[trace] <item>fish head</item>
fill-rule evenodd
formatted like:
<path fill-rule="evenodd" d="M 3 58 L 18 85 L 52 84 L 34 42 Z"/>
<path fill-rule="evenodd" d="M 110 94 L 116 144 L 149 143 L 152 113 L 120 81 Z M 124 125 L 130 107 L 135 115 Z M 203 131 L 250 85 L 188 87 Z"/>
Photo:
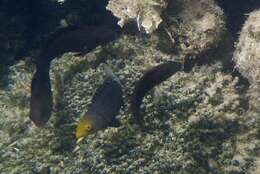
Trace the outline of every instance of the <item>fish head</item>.
<path fill-rule="evenodd" d="M 94 132 L 93 130 L 93 126 L 89 118 L 84 116 L 85 117 L 80 118 L 80 119 L 77 125 L 76 132 L 76 138 L 78 139 L 82 137 L 84 137 L 88 135 L 93 133 Z"/>

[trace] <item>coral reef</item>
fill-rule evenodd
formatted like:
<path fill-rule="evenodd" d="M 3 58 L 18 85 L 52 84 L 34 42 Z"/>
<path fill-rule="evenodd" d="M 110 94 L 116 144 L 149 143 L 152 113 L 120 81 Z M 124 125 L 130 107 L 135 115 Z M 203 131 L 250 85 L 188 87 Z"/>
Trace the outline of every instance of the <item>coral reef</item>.
<path fill-rule="evenodd" d="M 254 11 L 249 14 L 248 18 L 245 23 L 240 34 L 239 41 L 236 46 L 236 50 L 233 57 L 237 67 L 242 74 L 249 79 L 251 83 L 259 83 L 260 81 L 260 23 L 258 22 L 260 19 L 260 10 L 256 11 Z"/>
<path fill-rule="evenodd" d="M 137 20 L 136 21 L 139 28 L 142 27 L 145 29 L 146 33 L 151 33 L 158 28 L 159 25 L 162 21 L 161 14 L 163 9 L 165 9 L 167 5 L 167 0 L 120 0 L 122 1 L 114 0 L 110 0 L 107 9 L 113 12 L 114 15 L 120 19 L 121 20 L 117 23 L 122 27 L 131 19 Z"/>
<path fill-rule="evenodd" d="M 155 49 L 146 41 L 134 36 L 122 36 L 119 40 L 100 48 L 82 57 L 77 57 L 72 54 L 65 54 L 62 58 L 53 60 L 51 68 L 52 86 L 54 90 L 55 105 L 54 114 L 45 129 L 38 129 L 28 120 L 28 98 L 30 94 L 29 87 L 34 68 L 30 64 L 23 61 L 11 68 L 9 76 L 10 84 L 7 88 L 1 90 L 1 131 L 0 172 L 5 173 L 122 173 L 162 173 L 166 172 L 179 173 L 227 173 L 242 172 L 246 170 L 257 170 L 246 144 L 247 136 L 242 131 L 251 130 L 248 118 L 246 114 L 246 109 L 243 105 L 243 98 L 237 89 L 237 79 L 228 74 L 224 73 L 221 63 L 216 63 L 210 66 L 195 67 L 190 73 L 179 72 L 157 87 L 146 96 L 142 107 L 146 108 L 144 114 L 145 122 L 147 126 L 146 130 L 140 130 L 129 112 L 129 99 L 136 81 L 147 68 L 155 65 L 170 57 Z M 81 114 L 85 112 L 97 87 L 102 83 L 105 74 L 99 63 L 105 62 L 120 79 L 123 85 L 125 105 L 122 109 L 119 118 L 122 125 L 118 128 L 108 128 L 88 137 L 82 141 L 76 143 L 75 134 L 75 125 Z M 253 133 L 252 139 L 254 146 L 256 139 Z M 260 127 L 257 121 L 254 125 Z M 246 149 L 241 153 L 241 148 Z M 250 112 L 254 111 L 253 107 Z"/>
<path fill-rule="evenodd" d="M 198 1 L 188 0 L 184 1 L 182 0 L 159 2 L 151 0 L 143 1 L 139 0 L 131 1 L 127 0 L 119 1 L 110 0 L 107 8 L 111 10 L 115 16 L 120 18 L 119 25 L 122 25 L 127 22 L 129 18 L 133 18 L 137 20 L 137 24 L 144 27 L 147 33 L 151 33 L 158 28 L 158 32 L 152 34 L 154 43 L 157 43 L 158 48 L 168 53 L 180 54 L 180 57 L 195 56 L 204 51 L 208 50 L 217 46 L 225 30 L 225 24 L 223 10 L 217 6 L 213 0 L 202 0 Z M 161 5 L 154 5 L 155 2 Z"/>
<path fill-rule="evenodd" d="M 159 32 L 159 40 L 161 41 L 159 44 L 162 49 L 168 52 L 174 52 L 179 54 L 184 57 L 191 56 L 195 56 L 212 48 L 216 47 L 223 38 L 225 27 L 224 15 L 222 9 L 218 6 L 217 6 L 213 0 L 202 0 L 198 1 L 188 0 L 186 1 L 178 0 L 176 1 L 169 1 L 169 5 L 165 11 L 163 19 L 164 20 L 164 24 Z"/>
<path fill-rule="evenodd" d="M 260 138 L 260 101 L 259 84 L 255 77 L 251 75 L 246 77 L 253 79 L 250 88 L 239 81 L 238 77 L 232 76 L 223 64 L 216 59 L 220 55 L 214 55 L 215 61 L 201 66 L 196 66 L 189 72 L 178 72 L 167 80 L 149 92 L 144 99 L 141 108 L 145 123 L 145 129 L 141 129 L 136 123 L 129 109 L 130 96 L 137 81 L 147 69 L 167 61 L 204 53 L 218 45 L 223 38 L 225 30 L 223 11 L 211 0 L 184 0 L 169 1 L 167 8 L 158 5 L 156 0 L 142 2 L 147 4 L 144 9 L 159 9 L 156 14 L 160 14 L 162 20 L 159 28 L 149 36 L 124 34 L 117 40 L 104 46 L 100 46 L 87 54 L 79 56 L 72 53 L 67 53 L 53 60 L 51 64 L 51 80 L 54 102 L 53 114 L 46 126 L 40 129 L 35 126 L 29 119 L 30 84 L 35 68 L 30 59 L 24 59 L 9 68 L 5 77 L 7 84 L 0 89 L 0 173 L 16 174 L 21 173 L 38 173 L 45 174 L 68 173 L 78 174 L 83 173 L 143 173 L 207 174 L 211 173 L 230 174 L 259 174 L 260 156 L 259 146 Z M 121 123 L 121 127 L 115 128 L 109 127 L 79 141 L 76 140 L 75 133 L 76 124 L 81 116 L 85 113 L 98 86 L 103 82 L 105 75 L 102 66 L 103 62 L 109 66 L 121 81 L 124 94 L 124 104 L 118 117 Z M 240 39 L 235 56 L 242 50 L 250 48 L 242 44 L 258 43 L 257 22 L 245 25 L 241 35 L 245 40 Z M 252 51 L 243 51 L 243 58 L 252 57 Z M 241 63 L 236 59 L 237 64 L 240 69 Z M 127 13 L 125 21 L 131 17 Z M 247 36 L 242 34 L 245 29 Z M 109 3 L 119 3 L 114 0 Z"/>

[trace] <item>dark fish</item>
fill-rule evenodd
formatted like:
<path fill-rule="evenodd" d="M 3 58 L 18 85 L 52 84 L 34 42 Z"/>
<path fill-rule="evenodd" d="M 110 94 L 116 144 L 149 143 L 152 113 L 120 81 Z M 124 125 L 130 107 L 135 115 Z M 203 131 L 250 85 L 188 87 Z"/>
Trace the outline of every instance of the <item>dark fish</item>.
<path fill-rule="evenodd" d="M 102 85 L 98 88 L 92 100 L 92 102 L 88 110 L 83 117 L 79 120 L 76 131 L 76 137 L 78 138 L 86 136 L 89 134 L 96 132 L 96 131 L 104 129 L 109 126 L 113 126 L 115 127 L 119 126 L 119 121 L 114 117 L 118 114 L 123 103 L 122 91 L 121 84 L 118 78 L 114 75 L 110 74 L 105 80 Z"/>
<path fill-rule="evenodd" d="M 143 98 L 147 92 L 151 90 L 154 87 L 164 81 L 170 77 L 175 73 L 178 71 L 182 70 L 182 64 L 180 63 L 171 61 L 171 62 L 164 63 L 154 67 L 146 72 L 137 83 L 135 86 L 132 96 L 130 106 L 130 108 L 137 123 L 142 126 L 143 124 L 143 117 L 140 113 L 140 106 L 142 102 Z"/>
<path fill-rule="evenodd" d="M 38 126 L 42 126 L 46 124 L 51 115 L 53 103 L 52 98 L 51 86 L 49 74 L 50 64 L 53 59 L 62 54 L 66 52 L 77 52 L 86 53 L 94 49 L 99 45 L 104 44 L 116 39 L 120 32 L 119 30 L 108 26 L 98 26 L 79 27 L 73 26 L 58 30 L 58 31 L 51 35 L 50 39 L 46 42 L 45 46 L 42 50 L 37 63 L 36 72 L 32 80 L 31 87 L 30 115 L 31 120 Z"/>
<path fill-rule="evenodd" d="M 31 84 L 31 91 L 30 110 L 30 114 L 29 116 L 31 120 L 35 123 L 35 125 L 40 127 L 45 125 L 51 115 L 53 103 L 52 98 L 51 86 L 50 82 L 49 69 L 49 65 L 47 65 L 43 68 L 38 68 L 36 72 L 33 77 Z"/>
<path fill-rule="evenodd" d="M 113 28 L 110 26 L 91 26 L 83 27 L 72 26 L 64 28 L 63 28 L 53 33 L 47 41 L 44 47 L 40 56 L 40 61 L 50 61 L 57 57 L 66 52 L 81 52 L 85 53 L 89 52 L 94 49 L 99 45 L 105 44 L 116 39 L 120 34 L 122 32 L 117 28 Z"/>

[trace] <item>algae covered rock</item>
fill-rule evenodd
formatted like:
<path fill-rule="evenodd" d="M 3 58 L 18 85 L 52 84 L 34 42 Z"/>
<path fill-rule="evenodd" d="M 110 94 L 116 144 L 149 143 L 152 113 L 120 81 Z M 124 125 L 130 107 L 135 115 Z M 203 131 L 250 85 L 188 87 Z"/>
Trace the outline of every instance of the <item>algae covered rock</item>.
<path fill-rule="evenodd" d="M 236 46 L 236 50 L 234 54 L 233 59 L 236 63 L 236 65 L 239 70 L 243 75 L 249 79 L 251 83 L 259 83 L 260 81 L 260 21 L 259 23 L 260 17 L 260 10 L 256 11 L 254 11 L 249 14 L 248 18 L 245 23 L 240 34 L 239 41 Z"/>
<path fill-rule="evenodd" d="M 250 173 L 257 174 L 260 172 L 259 164 L 260 158 L 258 151 L 260 141 L 259 137 L 260 127 L 259 128 L 260 120 L 260 99 L 259 84 L 255 84 L 250 86 L 248 92 L 247 90 L 246 96 L 249 100 L 248 99 L 248 104 L 249 110 L 246 112 L 247 120 L 248 127 L 250 127 L 250 129 L 248 129 L 248 133 L 244 136 L 244 143 L 241 143 L 240 148 L 240 153 L 244 155 L 247 154 L 254 162 L 250 170 Z"/>
<path fill-rule="evenodd" d="M 198 1 L 190 0 L 181 0 L 155 1 L 151 0 L 143 1 L 135 0 L 137 1 L 116 1 L 110 0 L 107 8 L 113 12 L 113 14 L 121 19 L 120 25 L 122 25 L 129 20 L 127 19 L 133 18 L 137 20 L 137 24 L 145 28 L 147 33 L 151 33 L 154 44 L 157 43 L 157 47 L 164 52 L 178 54 L 183 57 L 194 56 L 213 48 L 217 46 L 222 39 L 225 32 L 225 18 L 222 9 L 212 0 L 202 0 Z"/>
<path fill-rule="evenodd" d="M 143 27 L 147 33 L 150 33 L 157 29 L 159 25 L 162 21 L 161 14 L 162 10 L 166 8 L 167 4 L 167 0 L 119 0 L 110 0 L 107 9 L 111 11 L 114 15 L 115 16 L 119 18 L 121 20 L 117 23 L 122 27 L 131 19 L 136 21 L 139 28 Z"/>
<path fill-rule="evenodd" d="M 190 73 L 179 72 L 150 92 L 145 98 L 141 109 L 145 119 L 146 130 L 142 130 L 136 125 L 129 109 L 129 101 L 135 83 L 149 67 L 156 65 L 169 59 L 173 61 L 173 57 L 154 48 L 147 40 L 132 36 L 123 36 L 118 40 L 103 47 L 99 47 L 92 52 L 81 57 L 75 56 L 71 53 L 65 54 L 60 58 L 53 60 L 51 67 L 51 76 L 54 95 L 54 106 L 53 114 L 46 127 L 42 129 L 36 128 L 28 118 L 30 92 L 29 88 L 34 68 L 31 64 L 24 61 L 10 68 L 8 87 L 1 89 L 1 113 L 0 123 L 2 128 L 0 132 L 1 143 L 0 160 L 0 172 L 5 173 L 130 173 L 222 173 L 242 172 L 244 170 L 255 170 L 255 164 L 248 150 L 241 155 L 240 147 L 246 147 L 241 142 L 245 143 L 247 130 L 250 130 L 249 117 L 245 114 L 247 110 L 243 105 L 242 97 L 237 87 L 237 79 L 224 72 L 221 63 L 215 63 L 210 66 L 195 67 Z M 106 63 L 114 72 L 122 82 L 124 94 L 124 103 L 119 116 L 121 126 L 117 128 L 108 128 L 87 137 L 80 142 L 76 142 L 75 135 L 75 125 L 82 114 L 86 112 L 96 89 L 103 81 L 105 75 L 101 63 Z M 255 126 L 259 126 L 259 122 L 255 122 Z M 257 140 L 254 133 L 252 139 Z"/>
<path fill-rule="evenodd" d="M 225 29 L 223 11 L 211 0 L 202 0 L 198 1 L 186 0 L 168 1 L 167 6 L 158 6 L 158 1 L 141 1 L 147 5 L 143 9 L 159 9 L 158 13 L 162 20 L 160 28 L 150 36 L 143 36 L 123 35 L 115 41 L 106 45 L 98 47 L 86 55 L 78 56 L 72 53 L 67 53 L 53 60 L 51 64 L 51 81 L 54 103 L 53 113 L 45 128 L 37 128 L 29 119 L 30 84 L 35 68 L 29 60 L 23 60 L 9 68 L 9 72 L 5 78 L 8 82 L 6 86 L 0 88 L 0 173 L 42 173 L 46 174 L 67 173 L 160 173 L 191 174 L 198 173 L 202 174 L 217 173 L 234 174 L 243 173 L 258 174 L 260 157 L 259 148 L 260 141 L 259 90 L 259 84 L 251 85 L 248 90 L 240 83 L 238 78 L 231 75 L 220 62 L 215 61 L 208 65 L 196 66 L 189 72 L 179 72 L 149 92 L 144 99 L 141 108 L 141 112 L 144 116 L 145 128 L 141 129 L 135 122 L 129 108 L 130 100 L 135 84 L 147 69 L 164 62 L 192 55 L 197 55 L 205 52 L 217 45 L 222 38 Z M 98 86 L 103 83 L 105 75 L 103 68 L 103 63 L 111 68 L 115 74 L 121 81 L 124 94 L 124 104 L 118 116 L 121 124 L 118 128 L 110 127 L 88 136 L 84 139 L 77 141 L 75 135 L 76 125 L 81 115 L 85 113 Z M 131 1 L 127 3 L 132 5 L 140 1 Z M 109 1 L 119 5 L 122 1 Z M 137 10 L 133 16 L 138 17 Z"/>
<path fill-rule="evenodd" d="M 168 5 L 163 16 L 164 25 L 162 25 L 162 28 L 159 32 L 159 37 L 160 43 L 162 49 L 168 52 L 176 52 L 185 57 L 190 56 L 194 56 L 213 48 L 217 46 L 222 39 L 225 32 L 225 19 L 224 14 L 221 8 L 212 0 L 202 0 L 198 1 L 188 0 L 178 0 L 176 1 L 169 1 Z"/>

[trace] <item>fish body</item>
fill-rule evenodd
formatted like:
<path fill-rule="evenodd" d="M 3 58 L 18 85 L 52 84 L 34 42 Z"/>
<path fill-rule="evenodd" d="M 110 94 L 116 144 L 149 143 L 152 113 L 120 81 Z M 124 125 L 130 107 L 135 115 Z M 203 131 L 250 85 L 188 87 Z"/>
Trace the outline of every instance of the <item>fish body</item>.
<path fill-rule="evenodd" d="M 76 135 L 77 138 L 83 137 L 91 133 L 104 129 L 109 126 L 118 126 L 119 124 L 115 117 L 118 114 L 123 103 L 123 95 L 122 91 L 121 84 L 116 76 L 112 75 L 113 76 L 109 75 L 104 81 L 103 83 L 96 91 L 91 104 L 88 109 L 88 110 L 85 114 L 80 120 L 77 126 Z"/>
<path fill-rule="evenodd" d="M 120 34 L 120 30 L 112 28 L 111 26 L 89 26 L 83 27 L 71 26 L 69 27 L 63 28 L 53 33 L 47 41 L 41 53 L 40 57 L 41 61 L 50 61 L 66 52 L 82 52 L 86 53 L 92 50 L 98 46 L 99 45 L 105 44 L 116 39 L 119 35 Z"/>
<path fill-rule="evenodd" d="M 118 114 L 123 102 L 121 85 L 115 80 L 114 79 L 110 77 L 111 78 L 107 78 L 97 91 L 93 99 L 93 103 L 90 105 L 89 109 L 86 114 L 86 116 L 90 118 L 93 122 L 93 127 L 95 130 L 99 130 L 104 128 L 110 125 L 112 125 L 116 115 Z"/>
<path fill-rule="evenodd" d="M 144 74 L 141 78 L 136 84 L 133 92 L 130 104 L 130 108 L 137 123 L 142 126 L 143 124 L 143 117 L 140 113 L 140 106 L 145 95 L 145 94 L 157 85 L 161 83 L 170 77 L 178 71 L 182 70 L 182 64 L 178 62 L 170 61 L 172 62 L 167 62 L 159 65 L 152 68 L 146 72 Z"/>
<path fill-rule="evenodd" d="M 30 110 L 30 116 L 29 114 L 30 119 L 34 122 L 36 126 L 40 127 L 44 126 L 51 116 L 53 104 L 52 98 L 52 94 L 50 81 L 49 70 L 49 65 L 47 65 L 43 68 L 38 68 L 36 72 L 33 77 L 31 84 L 31 89 Z"/>
<path fill-rule="evenodd" d="M 63 28 L 51 35 L 42 50 L 37 61 L 36 72 L 32 80 L 31 85 L 30 115 L 30 119 L 38 126 L 42 126 L 46 124 L 51 115 L 53 103 L 52 98 L 51 86 L 49 74 L 50 66 L 51 61 L 55 58 L 66 52 L 82 52 L 86 53 L 94 49 L 99 45 L 104 44 L 116 39 L 120 32 L 119 30 L 114 28 L 110 26 L 94 26 L 80 27 L 73 26 L 69 27 Z"/>

